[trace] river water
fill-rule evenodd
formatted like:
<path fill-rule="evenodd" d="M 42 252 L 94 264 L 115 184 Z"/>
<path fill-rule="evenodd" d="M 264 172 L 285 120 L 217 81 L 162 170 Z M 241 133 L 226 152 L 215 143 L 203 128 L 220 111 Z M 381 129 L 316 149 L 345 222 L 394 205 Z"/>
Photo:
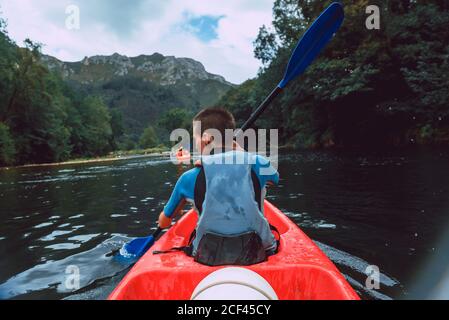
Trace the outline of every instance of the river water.
<path fill-rule="evenodd" d="M 445 273 L 441 266 L 447 266 L 449 260 L 445 236 L 449 229 L 449 154 L 447 150 L 412 149 L 387 151 L 380 153 L 356 150 L 350 151 L 309 151 L 281 155 L 279 160 L 280 186 L 270 188 L 268 198 L 304 230 L 334 262 L 364 299 L 391 299 L 430 298 L 432 286 L 439 282 L 438 272 Z M 0 171 L 0 299 L 105 299 L 130 268 L 105 255 L 131 238 L 148 235 L 156 225 L 156 219 L 180 174 L 189 168 L 185 166 L 175 166 L 167 158 L 138 158 L 113 163 L 13 169 Z M 380 270 L 379 288 L 366 289 L 366 270 L 372 264 Z M 68 278 L 74 267 L 79 269 L 81 290 L 74 291 Z"/>

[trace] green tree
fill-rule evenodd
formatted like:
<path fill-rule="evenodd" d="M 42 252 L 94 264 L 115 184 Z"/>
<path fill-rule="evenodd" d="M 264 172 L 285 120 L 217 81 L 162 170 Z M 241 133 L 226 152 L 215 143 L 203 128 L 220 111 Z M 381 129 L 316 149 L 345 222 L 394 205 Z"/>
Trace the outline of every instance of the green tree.
<path fill-rule="evenodd" d="M 101 98 L 89 96 L 85 97 L 79 106 L 79 119 L 81 122 L 79 128 L 80 131 L 75 133 L 81 148 L 81 155 L 94 156 L 104 155 L 111 150 L 110 140 L 112 136 L 111 117 L 106 106 Z"/>
<path fill-rule="evenodd" d="M 184 109 L 178 108 L 173 108 L 163 115 L 158 122 L 158 125 L 168 131 L 171 132 L 176 129 L 186 129 L 190 128 L 192 119 L 191 113 Z"/>
<path fill-rule="evenodd" d="M 123 116 L 121 111 L 115 108 L 110 110 L 110 121 L 112 133 L 111 140 L 110 144 L 113 149 L 117 149 L 120 142 L 123 137 L 124 133 L 123 120 Z"/>
<path fill-rule="evenodd" d="M 238 121 L 241 126 L 245 120 L 249 118 L 253 111 L 254 106 L 258 103 L 258 99 L 256 95 L 257 85 L 257 80 L 248 80 L 236 88 L 232 89 L 223 97 L 219 103 L 219 105 L 230 110 Z"/>
<path fill-rule="evenodd" d="M 127 135 L 124 135 L 120 142 L 118 146 L 118 149 L 121 150 L 129 151 L 134 150 L 137 148 L 137 144 L 136 143 L 132 138 Z"/>
<path fill-rule="evenodd" d="M 0 18 L 0 84 L 0 118 L 4 118 L 8 99 L 12 89 L 14 71 L 18 66 L 17 62 L 16 51 L 14 44 L 7 34 L 6 25 L 5 21 Z"/>
<path fill-rule="evenodd" d="M 9 165 L 14 164 L 15 158 L 15 148 L 13 139 L 9 131 L 9 129 L 5 124 L 1 123 L 0 124 L 0 166 Z"/>
<path fill-rule="evenodd" d="M 394 46 L 392 52 L 395 59 L 401 61 L 401 72 L 408 86 L 413 93 L 413 98 L 419 99 L 410 104 L 423 121 L 436 124 L 443 118 L 447 118 L 449 110 L 448 106 L 449 96 L 449 44 L 442 39 L 449 39 L 449 14 L 441 14 L 439 6 L 434 4 L 420 5 L 412 10 L 408 10 L 399 18 L 394 19 L 389 27 L 388 33 L 391 41 L 399 45 Z"/>
<path fill-rule="evenodd" d="M 88 95 L 80 90 L 75 92 L 62 80 L 60 76 L 50 72 L 41 59 L 41 46 L 29 40 L 25 40 L 25 47 L 21 48 L 16 46 L 14 42 L 10 40 L 6 31 L 6 24 L 0 19 L 0 134 L 1 153 L 0 165 L 51 162 L 64 160 L 73 157 L 102 155 L 117 147 L 117 141 L 123 133 L 121 125 L 121 115 L 114 109 L 111 114 L 102 99 Z"/>
<path fill-rule="evenodd" d="M 67 154 L 67 144 L 69 133 L 64 126 L 66 105 L 55 79 L 39 62 L 40 54 L 40 45 L 27 40 L 25 42 L 26 48 L 16 48 L 16 60 L 12 73 L 12 80 L 9 90 L 3 102 L 2 112 L 0 116 L 1 121 L 7 124 L 16 141 L 17 157 L 17 163 L 42 162 L 49 162 L 58 160 Z"/>
<path fill-rule="evenodd" d="M 449 8 L 447 1 L 393 1 L 381 0 L 375 1 L 353 0 L 345 2 L 346 19 L 341 29 L 326 49 L 299 79 L 292 82 L 282 96 L 278 98 L 257 123 L 261 127 L 280 128 L 281 142 L 298 146 L 355 145 L 377 145 L 382 146 L 386 143 L 408 143 L 423 135 L 428 142 L 434 139 L 449 141 L 449 87 L 447 74 L 449 74 L 449 44 L 442 39 L 448 38 Z M 280 80 L 291 53 L 298 40 L 312 22 L 332 1 L 320 1 L 276 0 L 273 9 L 273 31 L 263 26 L 255 43 L 255 54 L 264 65 L 257 78 L 228 93 L 220 102 L 234 112 L 241 122 L 247 117 L 251 109 L 255 108 Z M 365 26 L 366 15 L 365 10 L 368 4 L 378 5 L 381 10 L 381 30 L 368 30 Z"/>
<path fill-rule="evenodd" d="M 170 144 L 169 137 L 172 132 L 177 129 L 185 129 L 191 132 L 193 115 L 188 111 L 184 109 L 178 108 L 173 108 L 164 114 L 159 120 L 157 124 L 159 137 L 160 141 L 167 145 Z"/>
<path fill-rule="evenodd" d="M 150 126 L 151 127 L 146 128 L 143 133 L 139 141 L 139 146 L 144 149 L 153 148 L 157 146 L 158 144 L 158 138 L 154 128 Z"/>

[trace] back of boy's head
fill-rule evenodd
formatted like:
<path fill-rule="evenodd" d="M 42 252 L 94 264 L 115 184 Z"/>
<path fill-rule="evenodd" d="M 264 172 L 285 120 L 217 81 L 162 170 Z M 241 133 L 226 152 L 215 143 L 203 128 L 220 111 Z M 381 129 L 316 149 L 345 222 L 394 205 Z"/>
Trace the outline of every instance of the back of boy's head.
<path fill-rule="evenodd" d="M 226 130 L 236 130 L 236 124 L 235 119 L 231 112 L 222 108 L 207 108 L 198 113 L 192 121 L 201 123 L 201 136 L 206 131 L 212 129 L 218 130 L 222 136 L 223 142 L 226 136 Z"/>

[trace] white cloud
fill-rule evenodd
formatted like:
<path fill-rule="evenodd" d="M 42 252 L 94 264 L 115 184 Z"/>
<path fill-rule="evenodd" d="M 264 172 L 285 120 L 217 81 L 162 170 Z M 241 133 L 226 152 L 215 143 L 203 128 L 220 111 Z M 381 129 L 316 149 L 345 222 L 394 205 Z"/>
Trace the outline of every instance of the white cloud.
<path fill-rule="evenodd" d="M 45 44 L 44 52 L 66 61 L 79 61 L 85 56 L 118 53 L 134 56 L 159 52 L 165 55 L 174 55 L 178 57 L 190 57 L 203 63 L 208 71 L 222 75 L 231 82 L 239 83 L 256 75 L 260 64 L 253 56 L 253 43 L 262 24 L 271 24 L 273 0 L 163 0 L 139 0 L 139 6 L 136 6 L 134 1 L 114 0 L 99 0 L 95 1 L 79 0 L 0 0 L 0 8 L 3 17 L 7 18 L 9 34 L 19 45 L 26 37 Z M 214 16 L 223 16 L 218 25 L 217 32 L 218 38 L 207 43 L 203 42 L 185 30 L 175 27 L 185 22 L 186 12 L 195 16 L 209 15 Z M 71 3 L 80 5 L 81 15 L 81 30 L 66 30 L 65 25 L 65 7 Z"/>

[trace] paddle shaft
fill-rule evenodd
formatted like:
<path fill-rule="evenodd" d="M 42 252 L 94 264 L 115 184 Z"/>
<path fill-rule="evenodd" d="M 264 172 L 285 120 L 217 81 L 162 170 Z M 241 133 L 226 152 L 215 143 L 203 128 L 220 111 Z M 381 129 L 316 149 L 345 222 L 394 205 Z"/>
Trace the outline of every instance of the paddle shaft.
<path fill-rule="evenodd" d="M 273 101 L 283 90 L 283 89 L 278 86 L 271 92 L 271 93 L 262 103 L 252 114 L 249 119 L 245 122 L 241 129 L 236 132 L 234 138 L 236 139 L 247 130 L 251 127 L 260 116 L 267 108 Z"/>
<path fill-rule="evenodd" d="M 163 229 L 159 227 L 153 234 L 154 235 L 152 235 L 155 240 L 156 240 L 157 236 L 158 238 L 161 233 L 162 233 Z"/>
<path fill-rule="evenodd" d="M 154 232 L 150 238 L 147 239 L 153 238 L 151 239 L 153 240 L 148 240 L 148 241 L 144 248 L 142 248 L 142 252 L 145 253 L 154 243 L 157 239 L 160 234 L 162 233 L 163 229 L 159 227 L 158 228 L 155 232 Z M 143 254 L 138 254 L 141 255 Z"/>

